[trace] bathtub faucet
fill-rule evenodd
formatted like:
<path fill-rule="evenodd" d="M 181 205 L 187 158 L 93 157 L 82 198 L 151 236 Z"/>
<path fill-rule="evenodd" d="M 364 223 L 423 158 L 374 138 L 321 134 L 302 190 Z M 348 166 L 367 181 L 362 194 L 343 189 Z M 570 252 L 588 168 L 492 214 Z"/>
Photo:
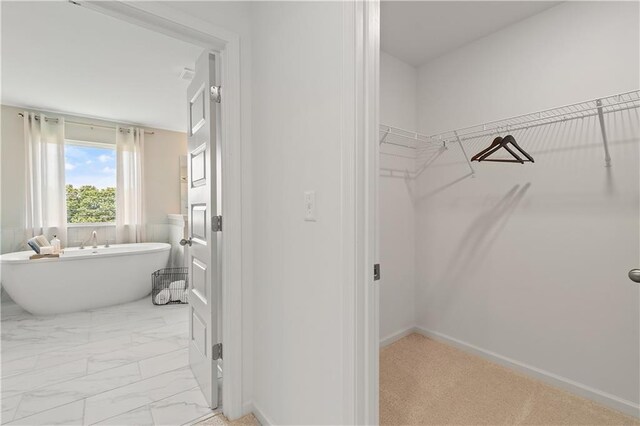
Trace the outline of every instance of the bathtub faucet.
<path fill-rule="evenodd" d="M 94 230 L 92 233 L 90 241 L 92 242 L 92 248 L 98 248 L 97 237 L 97 232 Z"/>

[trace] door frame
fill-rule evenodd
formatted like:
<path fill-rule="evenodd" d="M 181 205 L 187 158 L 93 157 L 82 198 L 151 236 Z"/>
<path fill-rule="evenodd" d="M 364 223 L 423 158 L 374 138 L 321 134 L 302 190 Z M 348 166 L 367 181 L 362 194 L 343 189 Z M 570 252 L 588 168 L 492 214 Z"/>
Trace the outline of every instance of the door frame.
<path fill-rule="evenodd" d="M 379 262 L 378 237 L 379 218 L 378 209 L 379 149 L 378 137 L 379 119 L 379 67 L 380 45 L 380 0 L 354 2 L 355 49 L 345 48 L 345 54 L 355 56 L 355 138 L 354 162 L 345 165 L 345 174 L 354 178 L 353 187 L 355 192 L 353 210 L 346 208 L 345 213 L 354 217 L 353 240 L 345 239 L 343 251 L 353 250 L 354 282 L 355 287 L 352 292 L 353 304 L 347 299 L 345 315 L 353 319 L 353 327 L 350 343 L 346 345 L 345 357 L 353 360 L 353 375 L 347 374 L 345 380 L 353 385 L 352 424 L 363 425 L 379 425 L 379 281 L 374 281 L 374 265 Z M 349 223 L 348 217 L 344 217 L 345 222 Z"/>
<path fill-rule="evenodd" d="M 222 260 L 222 340 L 224 348 L 224 373 L 222 389 L 222 411 L 230 420 L 244 416 L 242 400 L 242 286 L 243 282 L 242 267 L 242 173 L 243 169 L 240 80 L 241 76 L 240 59 L 240 38 L 238 34 L 156 2 L 138 2 L 134 4 L 121 1 L 97 2 L 80 0 L 79 5 L 131 23 L 202 47 L 219 53 L 221 58 L 221 73 L 220 78 L 222 90 L 221 115 L 222 153 L 222 207 L 224 227 L 221 252 Z"/>

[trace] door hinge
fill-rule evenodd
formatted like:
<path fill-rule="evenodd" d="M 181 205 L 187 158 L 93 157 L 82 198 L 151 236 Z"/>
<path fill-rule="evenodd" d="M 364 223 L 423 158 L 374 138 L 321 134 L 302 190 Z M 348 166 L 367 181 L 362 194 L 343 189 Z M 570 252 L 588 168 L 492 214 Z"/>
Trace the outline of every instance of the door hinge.
<path fill-rule="evenodd" d="M 217 103 L 221 103 L 221 86 L 211 86 L 210 90 L 211 96 L 211 100 Z"/>
<path fill-rule="evenodd" d="M 376 281 L 380 280 L 381 276 L 380 269 L 380 264 L 374 264 L 374 281 Z"/>
<path fill-rule="evenodd" d="M 222 343 L 218 343 L 212 347 L 212 354 L 213 360 L 219 360 L 223 358 L 223 348 Z"/>
<path fill-rule="evenodd" d="M 218 232 L 222 231 L 222 216 L 214 216 L 212 219 L 212 231 L 214 232 Z"/>

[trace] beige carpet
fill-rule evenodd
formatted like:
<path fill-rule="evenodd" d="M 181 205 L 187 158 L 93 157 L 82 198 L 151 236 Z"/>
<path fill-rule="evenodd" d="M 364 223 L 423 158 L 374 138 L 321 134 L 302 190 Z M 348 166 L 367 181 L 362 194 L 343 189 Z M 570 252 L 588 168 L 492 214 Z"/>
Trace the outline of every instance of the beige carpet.
<path fill-rule="evenodd" d="M 229 421 L 222 413 L 219 413 L 197 423 L 195 426 L 260 426 L 260 424 L 255 417 L 251 414 L 246 415 L 238 419 L 233 421 Z"/>
<path fill-rule="evenodd" d="M 452 347 L 417 334 L 412 334 L 382 349 L 380 356 L 380 424 L 385 425 L 592 425 L 640 425 L 638 421 L 585 399 L 568 393 Z"/>

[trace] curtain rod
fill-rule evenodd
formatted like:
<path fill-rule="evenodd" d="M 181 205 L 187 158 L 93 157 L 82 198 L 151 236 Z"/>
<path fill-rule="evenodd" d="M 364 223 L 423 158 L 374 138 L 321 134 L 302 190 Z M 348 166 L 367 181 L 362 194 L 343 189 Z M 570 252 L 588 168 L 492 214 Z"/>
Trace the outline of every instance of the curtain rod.
<path fill-rule="evenodd" d="M 116 130 L 115 126 L 100 125 L 96 124 L 78 122 L 70 121 L 65 121 L 66 124 L 76 125 L 89 127 L 94 128 L 101 128 L 105 129 Z M 50 121 L 58 122 L 58 118 L 52 118 L 46 117 L 45 120 Z M 153 135 L 156 133 L 153 131 L 144 130 L 144 133 L 147 134 Z M 17 114 L 23 118 L 25 114 L 21 112 Z M 38 120 L 40 119 L 39 114 L 34 117 Z M 126 129 L 128 131 L 130 129 Z"/>

